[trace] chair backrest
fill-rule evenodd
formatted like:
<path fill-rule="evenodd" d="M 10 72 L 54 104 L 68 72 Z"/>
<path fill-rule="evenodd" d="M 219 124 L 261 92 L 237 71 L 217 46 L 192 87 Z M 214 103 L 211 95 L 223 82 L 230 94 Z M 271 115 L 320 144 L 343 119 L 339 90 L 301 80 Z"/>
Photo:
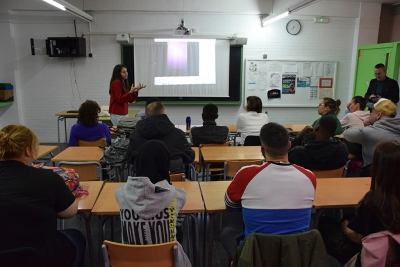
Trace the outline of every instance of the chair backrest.
<path fill-rule="evenodd" d="M 117 267 L 129 267 L 133 266 L 138 267 L 159 266 L 168 267 L 176 266 L 176 262 L 178 258 L 177 254 L 178 252 L 178 243 L 175 241 L 161 244 L 143 245 L 130 245 L 113 242 L 105 240 L 102 246 L 103 258 L 106 267 L 112 266 Z"/>
<path fill-rule="evenodd" d="M 228 146 L 230 145 L 230 141 L 226 141 L 228 142 L 217 144 L 212 143 L 214 144 L 209 143 L 211 144 L 200 144 L 199 147 L 203 147 L 214 146 Z"/>
<path fill-rule="evenodd" d="M 321 235 L 318 230 L 314 229 L 303 233 L 295 234 L 271 235 L 253 233 L 246 237 L 246 238 L 237 249 L 232 264 L 233 267 L 238 266 L 238 262 L 246 262 L 250 266 L 254 266 L 256 262 L 266 262 L 271 264 L 266 266 L 300 266 L 299 262 L 307 262 L 309 266 L 330 267 L 330 265 Z M 248 252 L 252 250 L 252 254 Z M 287 256 L 282 257 L 283 254 Z"/>
<path fill-rule="evenodd" d="M 102 173 L 102 167 L 100 163 L 96 162 L 70 162 L 62 161 L 57 164 L 57 166 L 62 167 L 74 169 L 78 174 L 81 181 L 86 181 L 103 180 Z"/>
<path fill-rule="evenodd" d="M 248 136 L 245 138 L 244 145 L 245 146 L 261 146 L 261 141 L 259 136 Z"/>
<path fill-rule="evenodd" d="M 24 267 L 28 266 L 33 267 L 43 267 L 47 266 L 45 258 L 39 251 L 34 248 L 30 247 L 23 247 L 15 249 L 0 251 L 0 265 L 6 264 L 3 266 Z"/>
<path fill-rule="evenodd" d="M 170 174 L 170 180 L 171 182 L 178 181 L 185 181 L 185 173 L 178 173 L 176 174 Z"/>
<path fill-rule="evenodd" d="M 102 147 L 106 146 L 106 140 L 104 137 L 97 140 L 89 141 L 82 140 L 78 140 L 78 146 L 84 146 L 93 147 L 102 146 Z"/>
<path fill-rule="evenodd" d="M 315 174 L 316 178 L 334 178 L 343 177 L 344 172 L 346 165 L 337 169 L 331 170 L 310 170 Z"/>
<path fill-rule="evenodd" d="M 244 166 L 255 165 L 260 165 L 264 162 L 261 160 L 254 160 L 250 161 L 227 161 L 225 162 L 224 171 L 224 180 L 226 180 L 226 177 L 234 177 L 239 170 Z"/>

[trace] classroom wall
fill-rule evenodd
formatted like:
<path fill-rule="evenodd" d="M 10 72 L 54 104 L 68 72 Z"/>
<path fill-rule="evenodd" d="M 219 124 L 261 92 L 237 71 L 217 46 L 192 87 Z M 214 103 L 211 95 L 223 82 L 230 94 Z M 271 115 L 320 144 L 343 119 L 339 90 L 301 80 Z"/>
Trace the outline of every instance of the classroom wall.
<path fill-rule="evenodd" d="M 120 62 L 120 46 L 116 43 L 114 34 L 94 34 L 86 37 L 87 45 L 93 54 L 93 58 L 64 59 L 30 55 L 29 38 L 37 38 L 74 36 L 73 20 L 56 11 L 43 12 L 15 11 L 13 15 L 14 19 L 10 21 L 10 39 L 14 41 L 15 59 L 13 63 L 16 82 L 20 95 L 18 112 L 21 118 L 14 114 L 0 115 L 0 125 L 8 124 L 10 120 L 25 124 L 37 133 L 41 142 L 57 142 L 56 118 L 54 114 L 62 110 L 78 109 L 80 103 L 88 99 L 93 99 L 101 105 L 109 105 L 108 86 L 112 68 Z M 338 60 L 338 71 L 336 97 L 342 99 L 343 110 L 346 105 L 350 88 L 352 61 L 354 50 L 354 34 L 358 30 L 355 26 L 356 18 L 348 18 L 330 17 L 330 24 L 316 24 L 312 22 L 313 16 L 292 16 L 265 27 L 261 27 L 261 16 L 256 14 L 220 14 L 205 12 L 194 13 L 168 12 L 141 12 L 93 11 L 94 21 L 89 29 L 88 23 L 77 20 L 78 36 L 83 32 L 115 32 L 163 32 L 177 27 L 184 14 L 188 28 L 197 27 L 202 34 L 236 34 L 248 37 L 248 43 L 244 48 L 244 58 L 260 60 L 265 52 L 269 59 L 322 60 Z M 310 123 L 319 117 L 315 108 L 265 108 L 272 121 L 283 123 Z M 201 124 L 201 114 L 202 106 L 167 106 L 167 113 L 174 124 L 184 124 L 186 116 L 192 116 L 192 124 Z M 238 114 L 244 111 L 242 106 L 220 106 L 218 122 L 219 124 L 235 123 Z M 303 26 L 301 33 L 296 36 L 287 35 L 285 25 L 292 18 L 299 19 Z M 132 105 L 130 109 L 139 109 L 143 110 L 144 106 Z M 73 120 L 68 120 L 68 128 L 73 124 Z M 1 33 L 6 33 L 5 27 L 1 27 Z M 0 54 L 1 61 L 8 56 Z"/>
<path fill-rule="evenodd" d="M 8 13 L 4 13 L 0 12 L 0 36 L 3 36 L 0 39 L 0 83 L 10 83 L 14 85 L 14 88 L 16 88 L 16 81 L 14 73 L 14 65 L 16 61 L 15 48 L 14 43 L 13 32 L 13 25 L 9 23 L 9 18 Z M 18 106 L 18 97 L 14 89 L 14 105 L 0 108 L 0 128 L 6 125 L 14 123 L 19 123 Z"/>

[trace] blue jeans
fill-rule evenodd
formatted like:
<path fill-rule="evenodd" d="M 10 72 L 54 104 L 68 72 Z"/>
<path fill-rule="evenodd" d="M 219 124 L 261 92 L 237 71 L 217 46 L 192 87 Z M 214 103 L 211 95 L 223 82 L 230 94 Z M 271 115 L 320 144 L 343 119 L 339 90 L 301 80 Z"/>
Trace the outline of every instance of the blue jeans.
<path fill-rule="evenodd" d="M 85 252 L 86 244 L 86 239 L 82 233 L 79 230 L 75 229 L 67 229 L 63 230 L 58 230 L 62 233 L 75 245 L 76 249 L 76 255 L 75 260 L 72 266 L 70 267 L 84 267 Z"/>

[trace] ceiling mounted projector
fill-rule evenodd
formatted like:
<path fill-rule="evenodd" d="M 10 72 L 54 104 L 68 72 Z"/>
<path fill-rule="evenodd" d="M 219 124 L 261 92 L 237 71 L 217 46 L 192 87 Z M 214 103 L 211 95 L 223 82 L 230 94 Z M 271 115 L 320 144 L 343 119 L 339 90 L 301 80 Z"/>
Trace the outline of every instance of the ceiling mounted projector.
<path fill-rule="evenodd" d="M 177 36 L 192 35 L 192 30 L 185 27 L 185 23 L 184 19 L 181 19 L 181 23 L 176 30 L 173 31 L 173 36 Z"/>

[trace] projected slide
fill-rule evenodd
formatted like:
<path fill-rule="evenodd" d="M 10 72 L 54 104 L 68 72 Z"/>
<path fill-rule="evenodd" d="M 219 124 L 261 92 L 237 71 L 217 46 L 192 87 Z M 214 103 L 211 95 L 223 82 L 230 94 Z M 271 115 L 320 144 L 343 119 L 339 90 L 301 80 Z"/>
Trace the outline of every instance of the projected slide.
<path fill-rule="evenodd" d="M 154 79 L 154 85 L 173 85 L 196 84 L 216 84 L 215 74 L 215 40 L 201 39 L 190 39 L 186 40 L 174 39 L 154 39 L 154 42 L 165 44 L 166 53 L 165 54 L 167 58 L 165 59 L 166 65 L 164 69 L 158 69 Z"/>
<path fill-rule="evenodd" d="M 225 97 L 229 96 L 229 69 L 230 63 L 229 58 L 230 44 L 230 40 L 224 40 L 189 38 L 135 38 L 133 47 L 134 51 L 134 80 L 143 83 L 147 85 L 146 90 L 140 91 L 140 96 L 177 97 Z"/>

